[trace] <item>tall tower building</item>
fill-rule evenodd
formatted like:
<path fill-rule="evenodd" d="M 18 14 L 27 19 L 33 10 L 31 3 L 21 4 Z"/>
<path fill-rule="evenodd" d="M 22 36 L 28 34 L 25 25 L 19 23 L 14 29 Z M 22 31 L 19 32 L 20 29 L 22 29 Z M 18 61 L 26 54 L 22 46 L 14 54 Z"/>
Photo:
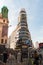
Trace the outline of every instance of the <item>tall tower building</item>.
<path fill-rule="evenodd" d="M 25 9 L 24 8 L 22 9 L 21 10 L 19 14 L 18 23 L 17 27 L 18 29 L 19 37 L 18 38 L 23 40 L 21 41 L 25 44 L 30 44 L 31 46 L 32 42 L 30 33 L 28 29 L 27 19 L 27 15 Z"/>
<path fill-rule="evenodd" d="M 25 9 L 23 9 L 25 8 L 21 9 L 20 14 L 19 12 L 18 23 L 16 29 L 13 31 L 8 40 L 9 47 L 14 49 L 17 48 L 18 48 L 19 44 L 18 44 L 22 38 L 23 45 L 24 44 L 32 45 L 32 42 L 30 33 L 28 29 L 27 19 L 27 15 Z M 19 41 L 19 42 L 18 43 L 18 41 Z"/>
<path fill-rule="evenodd" d="M 1 10 L 0 17 L 0 44 L 6 44 L 7 43 L 8 35 L 8 22 L 9 24 L 8 17 L 8 11 L 7 7 L 4 6 Z"/>
<path fill-rule="evenodd" d="M 19 16 L 17 28 L 18 36 L 17 35 L 18 40 L 16 44 L 16 48 L 15 49 L 16 51 L 21 53 L 21 61 L 23 61 L 23 59 L 26 59 L 27 61 L 28 57 L 28 47 L 32 46 L 32 42 L 30 33 L 28 29 L 27 19 L 27 15 L 25 9 L 24 8 L 20 10 L 22 11 L 20 11 Z M 20 55 L 19 54 L 19 56 L 20 56 Z"/>

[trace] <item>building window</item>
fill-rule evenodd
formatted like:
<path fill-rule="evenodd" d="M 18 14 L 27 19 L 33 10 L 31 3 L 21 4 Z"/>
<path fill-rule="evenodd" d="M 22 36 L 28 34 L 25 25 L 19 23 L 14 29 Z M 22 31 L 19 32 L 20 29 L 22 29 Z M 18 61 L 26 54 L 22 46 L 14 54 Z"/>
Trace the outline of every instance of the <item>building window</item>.
<path fill-rule="evenodd" d="M 23 23 L 23 24 L 20 25 L 22 26 L 27 26 L 27 25 Z"/>
<path fill-rule="evenodd" d="M 1 43 L 3 43 L 3 39 L 1 39 Z"/>
<path fill-rule="evenodd" d="M 26 14 L 22 14 L 21 17 L 26 17 Z"/>
<path fill-rule="evenodd" d="M 5 22 L 5 20 L 2 21 Z"/>
<path fill-rule="evenodd" d="M 7 39 L 6 38 L 5 43 L 7 43 Z"/>
<path fill-rule="evenodd" d="M 9 23 L 9 21 L 6 22 Z"/>

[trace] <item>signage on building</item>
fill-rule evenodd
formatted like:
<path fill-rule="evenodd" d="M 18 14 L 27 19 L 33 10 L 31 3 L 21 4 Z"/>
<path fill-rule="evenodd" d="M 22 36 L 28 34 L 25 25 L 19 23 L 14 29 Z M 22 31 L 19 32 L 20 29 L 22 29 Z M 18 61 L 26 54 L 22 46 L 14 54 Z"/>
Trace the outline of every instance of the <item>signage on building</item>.
<path fill-rule="evenodd" d="M 39 43 L 39 48 L 43 48 L 43 43 Z"/>

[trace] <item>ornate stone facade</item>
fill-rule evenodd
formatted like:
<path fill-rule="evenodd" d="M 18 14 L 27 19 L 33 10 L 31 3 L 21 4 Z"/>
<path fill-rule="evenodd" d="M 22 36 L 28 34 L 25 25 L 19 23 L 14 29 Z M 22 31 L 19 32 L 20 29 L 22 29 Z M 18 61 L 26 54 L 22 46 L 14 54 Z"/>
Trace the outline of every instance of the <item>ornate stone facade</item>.
<path fill-rule="evenodd" d="M 8 22 L 9 24 L 8 17 L 8 11 L 7 7 L 4 6 L 1 10 L 0 17 L 0 44 L 2 44 L 2 45 L 7 43 L 8 37 Z"/>

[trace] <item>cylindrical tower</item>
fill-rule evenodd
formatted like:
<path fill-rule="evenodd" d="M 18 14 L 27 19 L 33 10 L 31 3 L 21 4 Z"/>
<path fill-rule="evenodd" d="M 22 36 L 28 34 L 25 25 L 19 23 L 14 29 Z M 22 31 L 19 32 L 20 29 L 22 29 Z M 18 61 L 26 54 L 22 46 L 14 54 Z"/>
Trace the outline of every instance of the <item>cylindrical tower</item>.
<path fill-rule="evenodd" d="M 22 9 L 21 10 L 19 14 L 19 19 L 18 20 L 19 22 L 17 28 L 18 26 L 19 38 L 20 39 L 22 39 L 22 41 L 25 45 L 25 43 L 29 43 L 30 45 L 31 41 L 31 37 L 30 33 L 28 29 L 27 19 L 27 15 L 25 9 L 24 8 Z"/>

